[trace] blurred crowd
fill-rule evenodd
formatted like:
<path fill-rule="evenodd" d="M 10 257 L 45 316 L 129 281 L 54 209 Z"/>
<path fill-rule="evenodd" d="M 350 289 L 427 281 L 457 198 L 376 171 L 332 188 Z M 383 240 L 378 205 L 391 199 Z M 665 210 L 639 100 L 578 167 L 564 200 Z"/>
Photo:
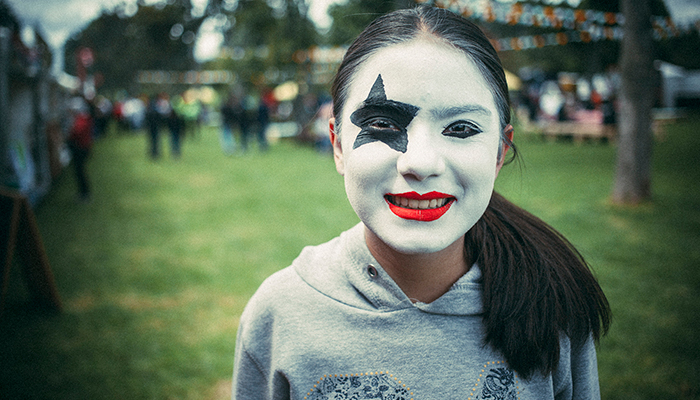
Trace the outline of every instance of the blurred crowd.
<path fill-rule="evenodd" d="M 182 142 L 187 138 L 195 139 L 199 136 L 203 126 L 213 127 L 219 130 L 222 150 L 226 155 L 243 154 L 255 143 L 259 151 L 264 152 L 269 149 L 269 140 L 289 137 L 314 146 L 320 151 L 328 151 L 331 145 L 327 138 L 328 120 L 330 116 L 330 102 L 326 94 L 319 95 L 312 93 L 290 96 L 266 89 L 249 93 L 236 87 L 223 95 L 209 87 L 189 89 L 175 95 L 164 92 L 148 95 L 131 96 L 124 93 L 118 95 L 112 100 L 100 94 L 89 100 L 77 96 L 73 102 L 82 105 L 72 107 L 84 109 L 90 118 L 92 135 L 96 139 L 111 131 L 121 134 L 145 133 L 147 140 L 147 155 L 155 160 L 162 156 L 162 137 L 168 137 L 171 157 L 181 157 Z"/>
<path fill-rule="evenodd" d="M 132 96 L 122 93 L 111 100 L 101 94 L 88 101 L 81 97 L 74 98 L 71 104 L 71 113 L 68 144 L 74 160 L 80 198 L 88 200 L 90 191 L 85 167 L 92 141 L 112 131 L 121 134 L 143 133 L 146 140 L 146 155 L 152 160 L 157 160 L 164 154 L 162 142 L 167 139 L 170 156 L 175 159 L 181 158 L 183 142 L 187 139 L 196 140 L 200 137 L 203 125 L 218 131 L 222 153 L 228 156 L 247 154 L 254 143 L 261 154 L 268 150 L 270 140 L 290 138 L 312 146 L 321 153 L 331 153 L 332 149 L 328 136 L 328 124 L 332 111 L 332 106 L 328 95 L 309 92 L 299 96 L 297 87 L 288 86 L 248 92 L 237 86 L 222 94 L 209 87 L 191 88 L 174 95 L 165 92 L 149 95 Z M 516 84 L 511 87 L 511 102 L 518 120 L 524 125 L 561 122 L 565 121 L 614 127 L 616 120 L 616 97 L 619 87 L 619 73 L 612 67 L 605 72 L 588 76 L 571 73 L 546 74 L 536 69 L 523 68 L 519 71 Z"/>
<path fill-rule="evenodd" d="M 86 167 L 92 141 L 111 132 L 118 135 L 139 134 L 144 135 L 146 156 L 154 162 L 162 157 L 166 146 L 171 159 L 181 158 L 183 143 L 187 140 L 198 140 L 205 126 L 218 133 L 222 153 L 228 156 L 243 155 L 255 146 L 261 154 L 268 150 L 270 141 L 290 138 L 313 147 L 320 153 L 331 154 L 332 148 L 328 135 L 328 125 L 332 112 L 332 105 L 328 94 L 308 92 L 300 95 L 297 87 L 286 86 L 283 91 L 279 88 L 248 91 L 235 87 L 223 92 L 207 87 L 192 87 L 174 95 L 164 91 L 150 95 L 131 96 L 123 92 L 110 99 L 100 94 L 89 100 L 76 96 L 70 103 L 71 114 L 64 131 L 70 133 L 67 143 L 73 158 L 80 199 L 87 200 L 90 196 L 90 188 Z M 523 125 L 568 121 L 614 127 L 616 119 L 616 96 L 619 86 L 619 75 L 613 67 L 604 73 L 587 76 L 570 73 L 546 74 L 539 70 L 524 68 L 519 71 L 516 84 L 511 87 L 511 101 L 516 116 Z"/>
<path fill-rule="evenodd" d="M 620 77 L 615 68 L 611 66 L 606 73 L 600 73 L 589 76 L 563 72 L 553 76 L 548 76 L 539 70 L 521 69 L 520 74 L 522 84 L 517 93 L 512 99 L 513 105 L 520 120 L 525 123 L 569 121 L 591 124 L 613 125 L 616 120 L 616 99 L 620 83 Z"/>
<path fill-rule="evenodd" d="M 183 141 L 188 138 L 198 139 L 203 125 L 212 127 L 219 132 L 222 152 L 227 155 L 246 154 L 254 142 L 261 153 L 268 150 L 270 141 L 288 137 L 313 146 L 320 152 L 330 153 L 331 146 L 328 136 L 328 121 L 333 110 L 328 94 L 308 92 L 300 95 L 297 87 L 292 90 L 264 89 L 248 92 L 238 86 L 222 93 L 208 87 L 188 88 L 174 95 L 164 92 L 148 95 L 131 96 L 123 92 L 111 100 L 100 94 L 89 101 L 81 99 L 84 104 L 73 109 L 85 109 L 90 118 L 92 137 L 97 138 L 107 133 L 109 127 L 118 134 L 144 133 L 147 140 L 147 155 L 155 161 L 162 156 L 164 136 L 169 143 L 169 153 L 174 158 L 181 157 Z M 569 121 L 591 124 L 614 125 L 616 120 L 616 94 L 619 88 L 619 73 L 612 67 L 606 72 L 587 76 L 571 73 L 546 74 L 538 69 L 523 68 L 519 71 L 517 84 L 511 88 L 512 105 L 518 118 L 523 124 Z"/>

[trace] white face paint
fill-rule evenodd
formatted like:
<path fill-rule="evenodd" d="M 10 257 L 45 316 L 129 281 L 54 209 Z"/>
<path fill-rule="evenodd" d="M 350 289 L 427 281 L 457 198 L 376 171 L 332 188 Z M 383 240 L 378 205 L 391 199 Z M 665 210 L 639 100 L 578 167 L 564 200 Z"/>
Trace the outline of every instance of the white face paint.
<path fill-rule="evenodd" d="M 420 38 L 413 41 L 380 49 L 359 67 L 353 78 L 340 122 L 340 148 L 335 147 L 338 170 L 344 175 L 346 191 L 352 207 L 369 230 L 393 250 L 406 254 L 430 253 L 442 250 L 463 237 L 482 215 L 488 205 L 499 167 L 498 152 L 500 137 L 498 112 L 492 94 L 483 77 L 473 62 L 459 51 L 432 38 Z"/>

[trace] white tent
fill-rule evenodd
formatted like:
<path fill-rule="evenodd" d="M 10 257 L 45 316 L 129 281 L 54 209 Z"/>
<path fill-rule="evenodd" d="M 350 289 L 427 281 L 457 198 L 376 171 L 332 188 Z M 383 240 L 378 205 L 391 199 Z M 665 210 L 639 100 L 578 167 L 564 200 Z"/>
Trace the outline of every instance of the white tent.
<path fill-rule="evenodd" d="M 700 70 L 690 71 L 678 66 L 662 61 L 656 61 L 655 65 L 661 75 L 662 83 L 662 103 L 664 108 L 672 108 L 676 106 L 676 102 L 678 98 L 695 99 L 700 99 Z"/>

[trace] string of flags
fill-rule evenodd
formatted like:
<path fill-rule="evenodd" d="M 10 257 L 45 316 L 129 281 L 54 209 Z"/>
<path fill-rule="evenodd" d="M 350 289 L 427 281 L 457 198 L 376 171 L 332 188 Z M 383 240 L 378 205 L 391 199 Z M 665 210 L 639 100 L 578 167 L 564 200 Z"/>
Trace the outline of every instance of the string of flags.
<path fill-rule="evenodd" d="M 618 13 L 519 2 L 507 3 L 485 0 L 418 0 L 424 3 L 431 3 L 438 7 L 445 8 L 468 18 L 479 20 L 484 22 L 550 28 L 561 30 L 558 32 L 497 39 L 491 40 L 498 51 L 521 50 L 573 43 L 587 43 L 605 40 L 619 40 L 623 37 L 624 14 Z M 693 23 L 675 24 L 670 17 L 654 16 L 652 20 L 653 34 L 656 41 L 687 34 L 694 30 L 700 31 L 700 20 Z M 564 0 L 539 0 L 551 4 L 563 4 Z M 569 5 L 576 6 L 581 1 L 575 0 L 566 0 Z"/>
<path fill-rule="evenodd" d="M 580 4 L 582 0 L 529 0 L 535 2 L 539 2 L 550 5 L 558 5 L 563 3 L 567 3 L 570 7 L 578 7 Z"/>

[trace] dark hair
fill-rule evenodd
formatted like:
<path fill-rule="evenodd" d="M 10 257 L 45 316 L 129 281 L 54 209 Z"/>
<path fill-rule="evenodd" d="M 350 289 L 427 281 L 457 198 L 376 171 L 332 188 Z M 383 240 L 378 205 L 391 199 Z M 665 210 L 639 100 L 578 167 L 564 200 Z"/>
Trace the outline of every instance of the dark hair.
<path fill-rule="evenodd" d="M 496 51 L 481 30 L 471 22 L 447 10 L 425 6 L 419 6 L 415 8 L 399 10 L 382 16 L 374 20 L 355 40 L 348 49 L 340 65 L 332 85 L 331 92 L 333 100 L 333 113 L 336 118 L 336 129 L 339 129 L 340 118 L 347 96 L 348 87 L 357 68 L 379 49 L 395 44 L 411 41 L 423 33 L 442 39 L 448 44 L 461 51 L 473 61 L 482 74 L 491 90 L 499 115 L 501 133 L 511 121 L 510 102 L 505 74 Z M 506 136 L 501 134 L 502 143 L 512 147 L 514 146 Z"/>
<path fill-rule="evenodd" d="M 568 240 L 540 219 L 513 204 L 494 191 L 485 213 L 465 236 L 465 257 L 477 263 L 482 269 L 484 320 L 486 328 L 486 341 L 503 353 L 510 366 L 526 379 L 537 370 L 550 374 L 557 366 L 560 354 L 559 337 L 560 332 L 566 333 L 572 341 L 572 347 L 592 337 L 597 341 L 608 329 L 611 322 L 611 313 L 607 299 L 584 259 Z"/>
<path fill-rule="evenodd" d="M 606 297 L 581 254 L 559 233 L 541 220 L 494 192 L 485 213 L 465 235 L 465 259 L 478 264 L 482 271 L 485 342 L 502 352 L 508 363 L 521 377 L 527 378 L 537 371 L 547 374 L 552 372 L 558 364 L 560 353 L 560 336 L 562 332 L 569 336 L 574 347 L 592 336 L 596 341 L 608 330 L 611 320 L 611 313 Z M 466 54 L 478 67 L 491 89 L 499 112 L 501 131 L 510 123 L 510 106 L 505 75 L 497 54 L 486 37 L 477 26 L 450 11 L 423 6 L 412 9 L 399 10 L 380 17 L 370 24 L 350 46 L 340 66 L 332 87 L 334 116 L 340 118 L 354 71 L 376 51 L 384 47 L 409 41 L 424 33 L 440 38 Z M 509 139 L 502 134 L 502 142 L 512 147 Z"/>

